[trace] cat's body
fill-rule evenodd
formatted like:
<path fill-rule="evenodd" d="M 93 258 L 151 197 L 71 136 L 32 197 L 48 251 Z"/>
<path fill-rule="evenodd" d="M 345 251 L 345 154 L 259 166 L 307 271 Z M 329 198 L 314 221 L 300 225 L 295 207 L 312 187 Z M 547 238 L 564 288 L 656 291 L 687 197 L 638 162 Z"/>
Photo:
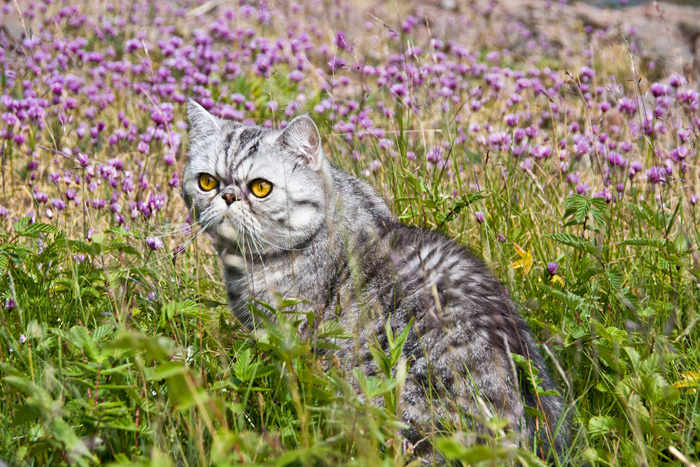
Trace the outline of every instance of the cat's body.
<path fill-rule="evenodd" d="M 544 391 L 554 388 L 527 326 L 502 287 L 477 258 L 441 234 L 401 225 L 371 186 L 332 167 L 323 156 L 316 127 L 308 117 L 298 117 L 283 131 L 249 127 L 217 119 L 190 101 L 190 156 L 184 177 L 184 198 L 201 224 L 218 236 L 217 247 L 223 263 L 229 301 L 237 318 L 248 327 L 254 323 L 246 304 L 251 297 L 275 304 L 274 293 L 311 301 L 308 306 L 325 320 L 335 320 L 358 338 L 334 342 L 341 348 L 336 354 L 348 365 L 363 365 L 372 373 L 370 344 L 388 345 L 384 328 L 387 318 L 394 330 L 401 331 L 414 320 L 404 350 L 410 368 L 402 397 L 404 420 L 414 427 L 414 435 L 440 425 L 440 419 L 459 422 L 459 411 L 474 415 L 472 427 L 480 431 L 479 418 L 499 414 L 531 440 L 535 435 L 535 421 L 524 414 L 524 404 L 540 409 L 546 420 L 540 420 L 539 446 L 563 451 L 567 429 L 559 396 L 535 396 L 520 367 L 515 364 L 509 353 L 525 356 L 538 369 Z"/>

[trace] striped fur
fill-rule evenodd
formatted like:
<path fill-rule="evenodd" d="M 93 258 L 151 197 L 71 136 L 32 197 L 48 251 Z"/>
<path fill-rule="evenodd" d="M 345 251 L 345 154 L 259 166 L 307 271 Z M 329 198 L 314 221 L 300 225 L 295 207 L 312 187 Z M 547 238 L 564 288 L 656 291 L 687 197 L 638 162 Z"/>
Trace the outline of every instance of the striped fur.
<path fill-rule="evenodd" d="M 406 435 L 417 439 L 447 421 L 460 424 L 459 413 L 471 415 L 470 426 L 478 432 L 484 429 L 480 421 L 496 413 L 508 420 L 512 429 L 522 432 L 524 444 L 536 438 L 545 453 L 552 447 L 560 453 L 565 449 L 567 428 L 560 396 L 535 396 L 521 368 L 514 363 L 511 354 L 523 355 L 539 371 L 544 390 L 555 389 L 527 325 L 498 282 L 478 259 L 444 235 L 400 224 L 371 186 L 331 166 L 323 156 L 318 131 L 310 118 L 301 115 L 282 130 L 272 130 L 216 119 L 195 103 L 190 101 L 190 156 L 184 175 L 184 198 L 198 221 L 214 235 L 223 265 L 229 300 L 236 318 L 247 327 L 255 324 L 245 304 L 252 297 L 275 304 L 274 293 L 305 299 L 324 320 L 336 320 L 357 339 L 338 341 L 338 356 L 349 366 L 363 364 L 369 373 L 376 372 L 368 346 L 377 341 L 386 348 L 385 321 L 398 331 L 414 320 L 404 351 L 409 363 L 409 375 L 402 396 L 405 421 L 412 427 Z M 259 200 L 250 193 L 249 183 L 259 177 L 274 185 L 270 196 Z M 215 192 L 202 192 L 196 183 L 200 173 L 213 174 L 221 183 Z M 547 421 L 539 420 L 540 432 L 535 434 L 535 421 L 525 414 L 524 405 L 539 408 Z M 221 197 L 232 192 L 238 200 L 229 206 Z"/>

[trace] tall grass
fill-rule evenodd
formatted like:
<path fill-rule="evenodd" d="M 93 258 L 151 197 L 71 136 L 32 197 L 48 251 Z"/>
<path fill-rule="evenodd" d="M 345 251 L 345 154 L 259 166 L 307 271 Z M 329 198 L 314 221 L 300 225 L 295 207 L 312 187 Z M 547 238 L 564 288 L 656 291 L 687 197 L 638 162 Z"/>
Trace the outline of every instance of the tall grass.
<path fill-rule="evenodd" d="M 329 353 L 315 352 L 335 339 L 353 339 L 346 331 L 327 324 L 311 335 L 298 334 L 299 322 L 314 322 L 314 313 L 292 298 L 275 304 L 251 303 L 251 310 L 266 318 L 260 330 L 241 329 L 227 307 L 218 263 L 207 239 L 189 219 L 179 193 L 179 176 L 186 155 L 185 96 L 192 96 L 221 116 L 275 126 L 306 110 L 319 123 L 327 154 L 336 164 L 377 187 L 403 222 L 441 230 L 481 256 L 520 306 L 565 397 L 573 425 L 571 448 L 554 464 L 661 465 L 698 462 L 700 351 L 698 303 L 697 137 L 700 130 L 696 84 L 676 72 L 650 83 L 642 60 L 608 32 L 586 35 L 586 47 L 569 54 L 544 41 L 508 51 L 494 41 L 486 5 L 466 8 L 461 19 L 412 6 L 376 5 L 368 17 L 360 5 L 327 3 L 301 5 L 157 3 L 57 3 L 18 4 L 25 39 L 16 44 L 6 33 L 2 65 L 2 191 L 0 195 L 0 457 L 13 465 L 253 465 L 419 465 L 424 446 L 432 443 L 443 458 L 470 465 L 543 464 L 535 449 L 516 445 L 497 417 L 487 423 L 493 439 L 481 446 L 470 445 L 468 425 L 447 427 L 442 434 L 415 447 L 403 439 L 399 400 L 406 369 L 400 355 L 402 336 L 390 329 L 393 352 L 376 356 L 386 370 L 376 377 L 345 373 Z M 501 31 L 514 44 L 522 29 Z M 15 17 L 14 6 L 4 7 L 3 18 Z"/>

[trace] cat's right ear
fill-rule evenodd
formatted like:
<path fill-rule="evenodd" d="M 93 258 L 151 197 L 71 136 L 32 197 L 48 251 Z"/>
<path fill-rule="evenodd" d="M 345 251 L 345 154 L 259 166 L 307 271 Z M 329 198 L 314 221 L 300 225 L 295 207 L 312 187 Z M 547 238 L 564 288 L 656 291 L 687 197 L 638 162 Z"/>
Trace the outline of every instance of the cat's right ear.
<path fill-rule="evenodd" d="M 199 104 L 192 99 L 189 99 L 187 112 L 188 114 L 188 125 L 189 139 L 191 141 L 216 133 L 219 129 L 219 123 L 216 117 L 210 113 Z"/>

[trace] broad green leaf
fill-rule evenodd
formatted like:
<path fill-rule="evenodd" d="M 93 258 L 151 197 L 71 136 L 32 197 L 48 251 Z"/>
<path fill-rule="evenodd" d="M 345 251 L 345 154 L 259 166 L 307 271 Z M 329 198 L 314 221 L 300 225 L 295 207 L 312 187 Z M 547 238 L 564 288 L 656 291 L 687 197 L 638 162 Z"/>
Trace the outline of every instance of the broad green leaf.
<path fill-rule="evenodd" d="M 589 434 L 594 437 L 597 436 L 603 436 L 605 435 L 614 429 L 618 429 L 620 426 L 620 420 L 617 418 L 609 416 L 594 416 L 589 420 L 588 425 Z"/>

